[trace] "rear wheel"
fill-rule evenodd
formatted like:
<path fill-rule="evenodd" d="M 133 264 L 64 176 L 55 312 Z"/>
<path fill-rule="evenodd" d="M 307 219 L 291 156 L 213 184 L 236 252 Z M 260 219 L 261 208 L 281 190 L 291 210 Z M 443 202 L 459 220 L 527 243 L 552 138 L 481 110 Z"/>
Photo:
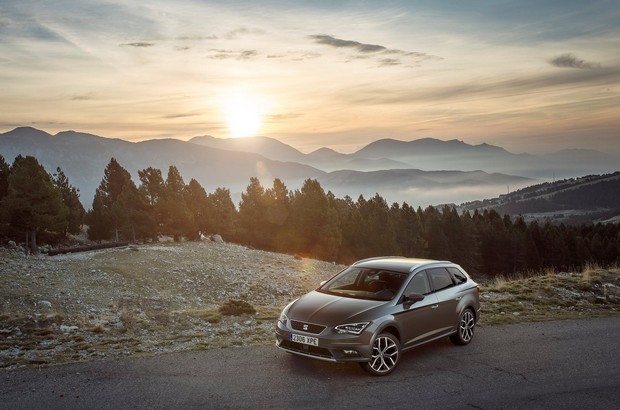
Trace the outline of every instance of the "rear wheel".
<path fill-rule="evenodd" d="M 372 356 L 370 361 L 365 363 L 361 363 L 362 368 L 374 376 L 382 376 L 391 373 L 397 365 L 400 359 L 400 344 L 397 338 L 390 333 L 381 333 L 375 340 L 372 347 Z"/>
<path fill-rule="evenodd" d="M 473 313 L 471 309 L 467 309 L 463 312 L 462 312 L 459 318 L 457 332 L 450 337 L 451 341 L 455 344 L 460 345 L 466 345 L 472 340 L 475 326 L 475 318 Z"/>

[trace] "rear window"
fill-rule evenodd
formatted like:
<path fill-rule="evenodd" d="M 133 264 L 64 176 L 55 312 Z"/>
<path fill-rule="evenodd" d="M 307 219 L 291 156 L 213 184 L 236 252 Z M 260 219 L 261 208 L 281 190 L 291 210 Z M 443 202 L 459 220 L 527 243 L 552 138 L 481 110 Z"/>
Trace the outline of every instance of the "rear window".
<path fill-rule="evenodd" d="M 467 278 L 464 273 L 457 268 L 453 267 L 446 268 L 453 276 L 457 283 L 457 284 L 461 284 L 467 282 Z"/>
<path fill-rule="evenodd" d="M 445 268 L 433 268 L 427 270 L 430 280 L 435 291 L 439 291 L 453 286 L 454 283 L 450 274 Z"/>

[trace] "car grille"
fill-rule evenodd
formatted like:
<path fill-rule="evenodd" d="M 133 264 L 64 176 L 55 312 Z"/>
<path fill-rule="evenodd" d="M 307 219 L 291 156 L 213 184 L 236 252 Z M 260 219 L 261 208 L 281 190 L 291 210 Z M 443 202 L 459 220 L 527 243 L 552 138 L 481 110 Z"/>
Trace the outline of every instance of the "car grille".
<path fill-rule="evenodd" d="M 326 326 L 319 325 L 307 323 L 291 320 L 291 325 L 293 329 L 300 331 L 302 331 L 314 334 L 318 334 L 322 332 L 326 327 Z"/>
<path fill-rule="evenodd" d="M 329 350 L 327 349 L 314 346 L 306 345 L 286 340 L 283 340 L 279 346 L 287 350 L 292 351 L 323 358 L 332 359 L 333 357 Z"/>

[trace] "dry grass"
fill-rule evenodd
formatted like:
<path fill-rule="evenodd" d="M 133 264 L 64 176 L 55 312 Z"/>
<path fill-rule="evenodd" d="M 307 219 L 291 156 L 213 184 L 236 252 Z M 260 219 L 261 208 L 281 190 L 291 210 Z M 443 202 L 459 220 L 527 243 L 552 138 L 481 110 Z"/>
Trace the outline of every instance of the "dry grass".
<path fill-rule="evenodd" d="M 548 270 L 536 275 L 528 274 L 515 279 L 498 277 L 491 283 L 482 287 L 482 309 L 481 324 L 486 325 L 548 320 L 568 319 L 620 315 L 620 268 L 603 269 L 595 265 L 589 265 L 581 272 L 559 272 Z"/>

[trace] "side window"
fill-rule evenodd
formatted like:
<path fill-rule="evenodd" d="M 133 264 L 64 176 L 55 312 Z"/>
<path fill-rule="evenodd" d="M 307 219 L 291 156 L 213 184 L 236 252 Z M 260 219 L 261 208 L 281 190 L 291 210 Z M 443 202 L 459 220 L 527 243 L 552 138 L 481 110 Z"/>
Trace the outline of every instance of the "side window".
<path fill-rule="evenodd" d="M 467 277 L 458 268 L 452 267 L 448 267 L 447 269 L 453 276 L 457 283 L 457 284 L 461 284 L 467 282 Z"/>
<path fill-rule="evenodd" d="M 423 271 L 419 272 L 412 278 L 405 291 L 405 294 L 414 293 L 425 295 L 430 293 L 430 288 L 428 280 L 426 273 Z"/>
<path fill-rule="evenodd" d="M 445 289 L 454 285 L 452 278 L 449 272 L 444 268 L 433 268 L 427 270 L 433 287 L 434 291 L 439 291 Z"/>

